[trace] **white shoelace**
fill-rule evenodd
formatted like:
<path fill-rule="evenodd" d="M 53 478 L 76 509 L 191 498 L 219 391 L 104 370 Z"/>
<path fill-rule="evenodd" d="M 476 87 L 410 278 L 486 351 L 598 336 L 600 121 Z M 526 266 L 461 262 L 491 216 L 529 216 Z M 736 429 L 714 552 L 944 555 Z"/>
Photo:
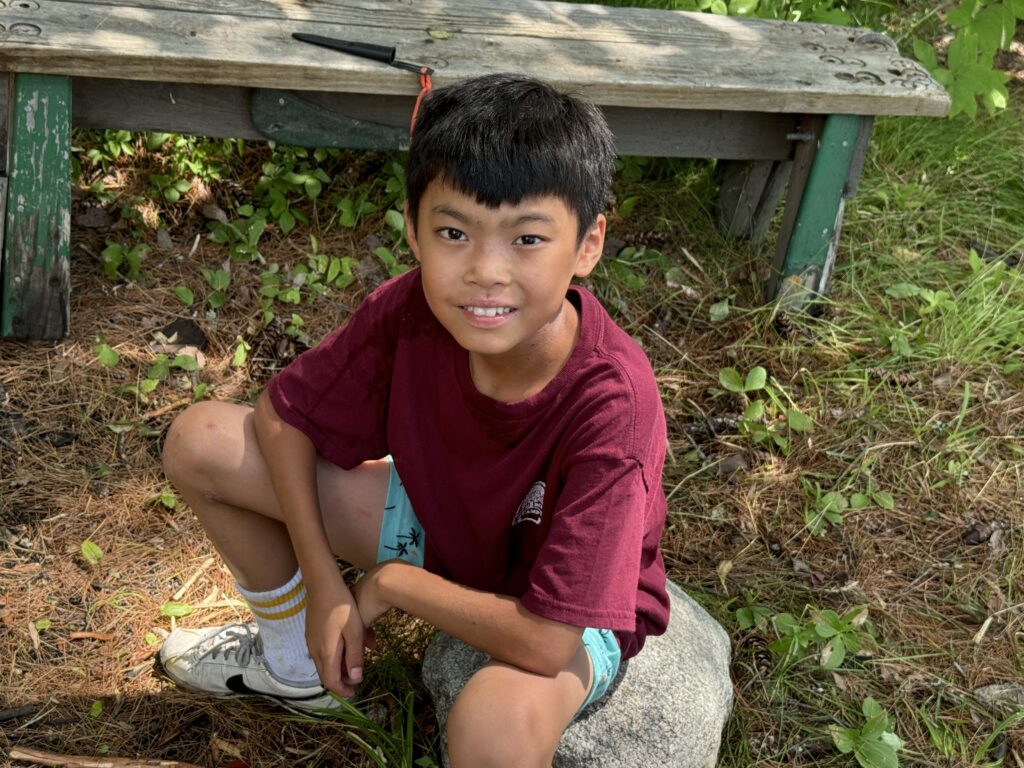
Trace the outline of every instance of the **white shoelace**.
<path fill-rule="evenodd" d="M 254 656 L 258 657 L 263 655 L 262 641 L 258 634 L 254 633 L 248 625 L 240 624 L 223 630 L 206 641 L 210 645 L 197 654 L 196 661 L 200 660 L 208 656 L 215 660 L 220 653 L 227 659 L 234 656 L 240 666 L 247 667 Z"/>

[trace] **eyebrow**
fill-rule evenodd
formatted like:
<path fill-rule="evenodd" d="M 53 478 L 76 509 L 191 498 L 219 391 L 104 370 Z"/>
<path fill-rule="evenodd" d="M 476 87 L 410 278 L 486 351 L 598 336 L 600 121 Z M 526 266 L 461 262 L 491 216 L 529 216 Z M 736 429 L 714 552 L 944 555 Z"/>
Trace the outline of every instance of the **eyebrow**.
<path fill-rule="evenodd" d="M 529 223 L 537 223 L 554 224 L 554 218 L 540 212 L 532 212 L 523 214 L 513 219 L 511 218 L 504 219 L 500 222 L 500 226 L 505 229 L 513 229 Z M 468 215 L 447 205 L 442 204 L 432 208 L 432 212 L 449 216 L 464 224 L 470 224 L 477 223 Z"/>

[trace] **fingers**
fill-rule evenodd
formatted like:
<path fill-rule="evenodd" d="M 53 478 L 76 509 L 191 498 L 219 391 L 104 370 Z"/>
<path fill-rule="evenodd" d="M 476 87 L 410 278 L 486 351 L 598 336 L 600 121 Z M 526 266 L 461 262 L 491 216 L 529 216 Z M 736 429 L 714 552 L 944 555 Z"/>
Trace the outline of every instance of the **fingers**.
<path fill-rule="evenodd" d="M 363 675 L 363 655 L 364 629 L 357 613 L 347 624 L 343 632 L 344 648 L 344 665 L 346 673 L 344 682 L 353 685 L 362 681 Z"/>
<path fill-rule="evenodd" d="M 343 679 L 342 666 L 343 648 L 339 637 L 321 654 L 313 654 L 314 659 L 321 682 L 327 689 L 343 697 L 351 697 L 354 693 L 354 689 Z"/>

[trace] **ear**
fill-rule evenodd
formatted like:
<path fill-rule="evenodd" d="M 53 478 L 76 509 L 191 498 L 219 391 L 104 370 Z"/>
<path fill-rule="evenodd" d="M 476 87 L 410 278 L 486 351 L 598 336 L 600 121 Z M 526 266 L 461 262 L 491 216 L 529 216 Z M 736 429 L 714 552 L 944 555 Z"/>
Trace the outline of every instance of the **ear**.
<path fill-rule="evenodd" d="M 599 214 L 594 224 L 585 235 L 578 249 L 577 258 L 574 276 L 578 278 L 585 278 L 590 274 L 602 256 L 607 222 L 604 214 Z"/>
<path fill-rule="evenodd" d="M 419 246 L 414 227 L 409 211 L 409 206 L 408 201 L 405 201 L 403 208 L 406 230 L 406 240 L 417 262 L 420 262 L 420 255 Z"/>

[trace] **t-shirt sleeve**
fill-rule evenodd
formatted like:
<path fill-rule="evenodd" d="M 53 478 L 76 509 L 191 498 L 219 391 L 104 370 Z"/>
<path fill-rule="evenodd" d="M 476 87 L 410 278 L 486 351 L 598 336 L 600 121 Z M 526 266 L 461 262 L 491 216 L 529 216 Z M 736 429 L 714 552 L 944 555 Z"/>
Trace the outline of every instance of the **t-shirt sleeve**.
<path fill-rule="evenodd" d="M 318 345 L 299 356 L 268 383 L 268 393 L 275 410 L 282 420 L 306 434 L 322 456 L 344 469 L 350 469 L 367 460 L 387 455 L 387 412 L 399 325 L 407 302 L 411 279 L 404 277 L 384 284 L 368 297 L 344 325 L 329 334 Z"/>
<path fill-rule="evenodd" d="M 576 626 L 635 631 L 637 590 L 645 525 L 647 491 L 641 465 L 633 458 L 604 456 L 577 462 L 570 467 L 556 505 L 550 529 L 531 571 L 528 588 L 521 598 L 524 607 L 537 615 Z"/>

